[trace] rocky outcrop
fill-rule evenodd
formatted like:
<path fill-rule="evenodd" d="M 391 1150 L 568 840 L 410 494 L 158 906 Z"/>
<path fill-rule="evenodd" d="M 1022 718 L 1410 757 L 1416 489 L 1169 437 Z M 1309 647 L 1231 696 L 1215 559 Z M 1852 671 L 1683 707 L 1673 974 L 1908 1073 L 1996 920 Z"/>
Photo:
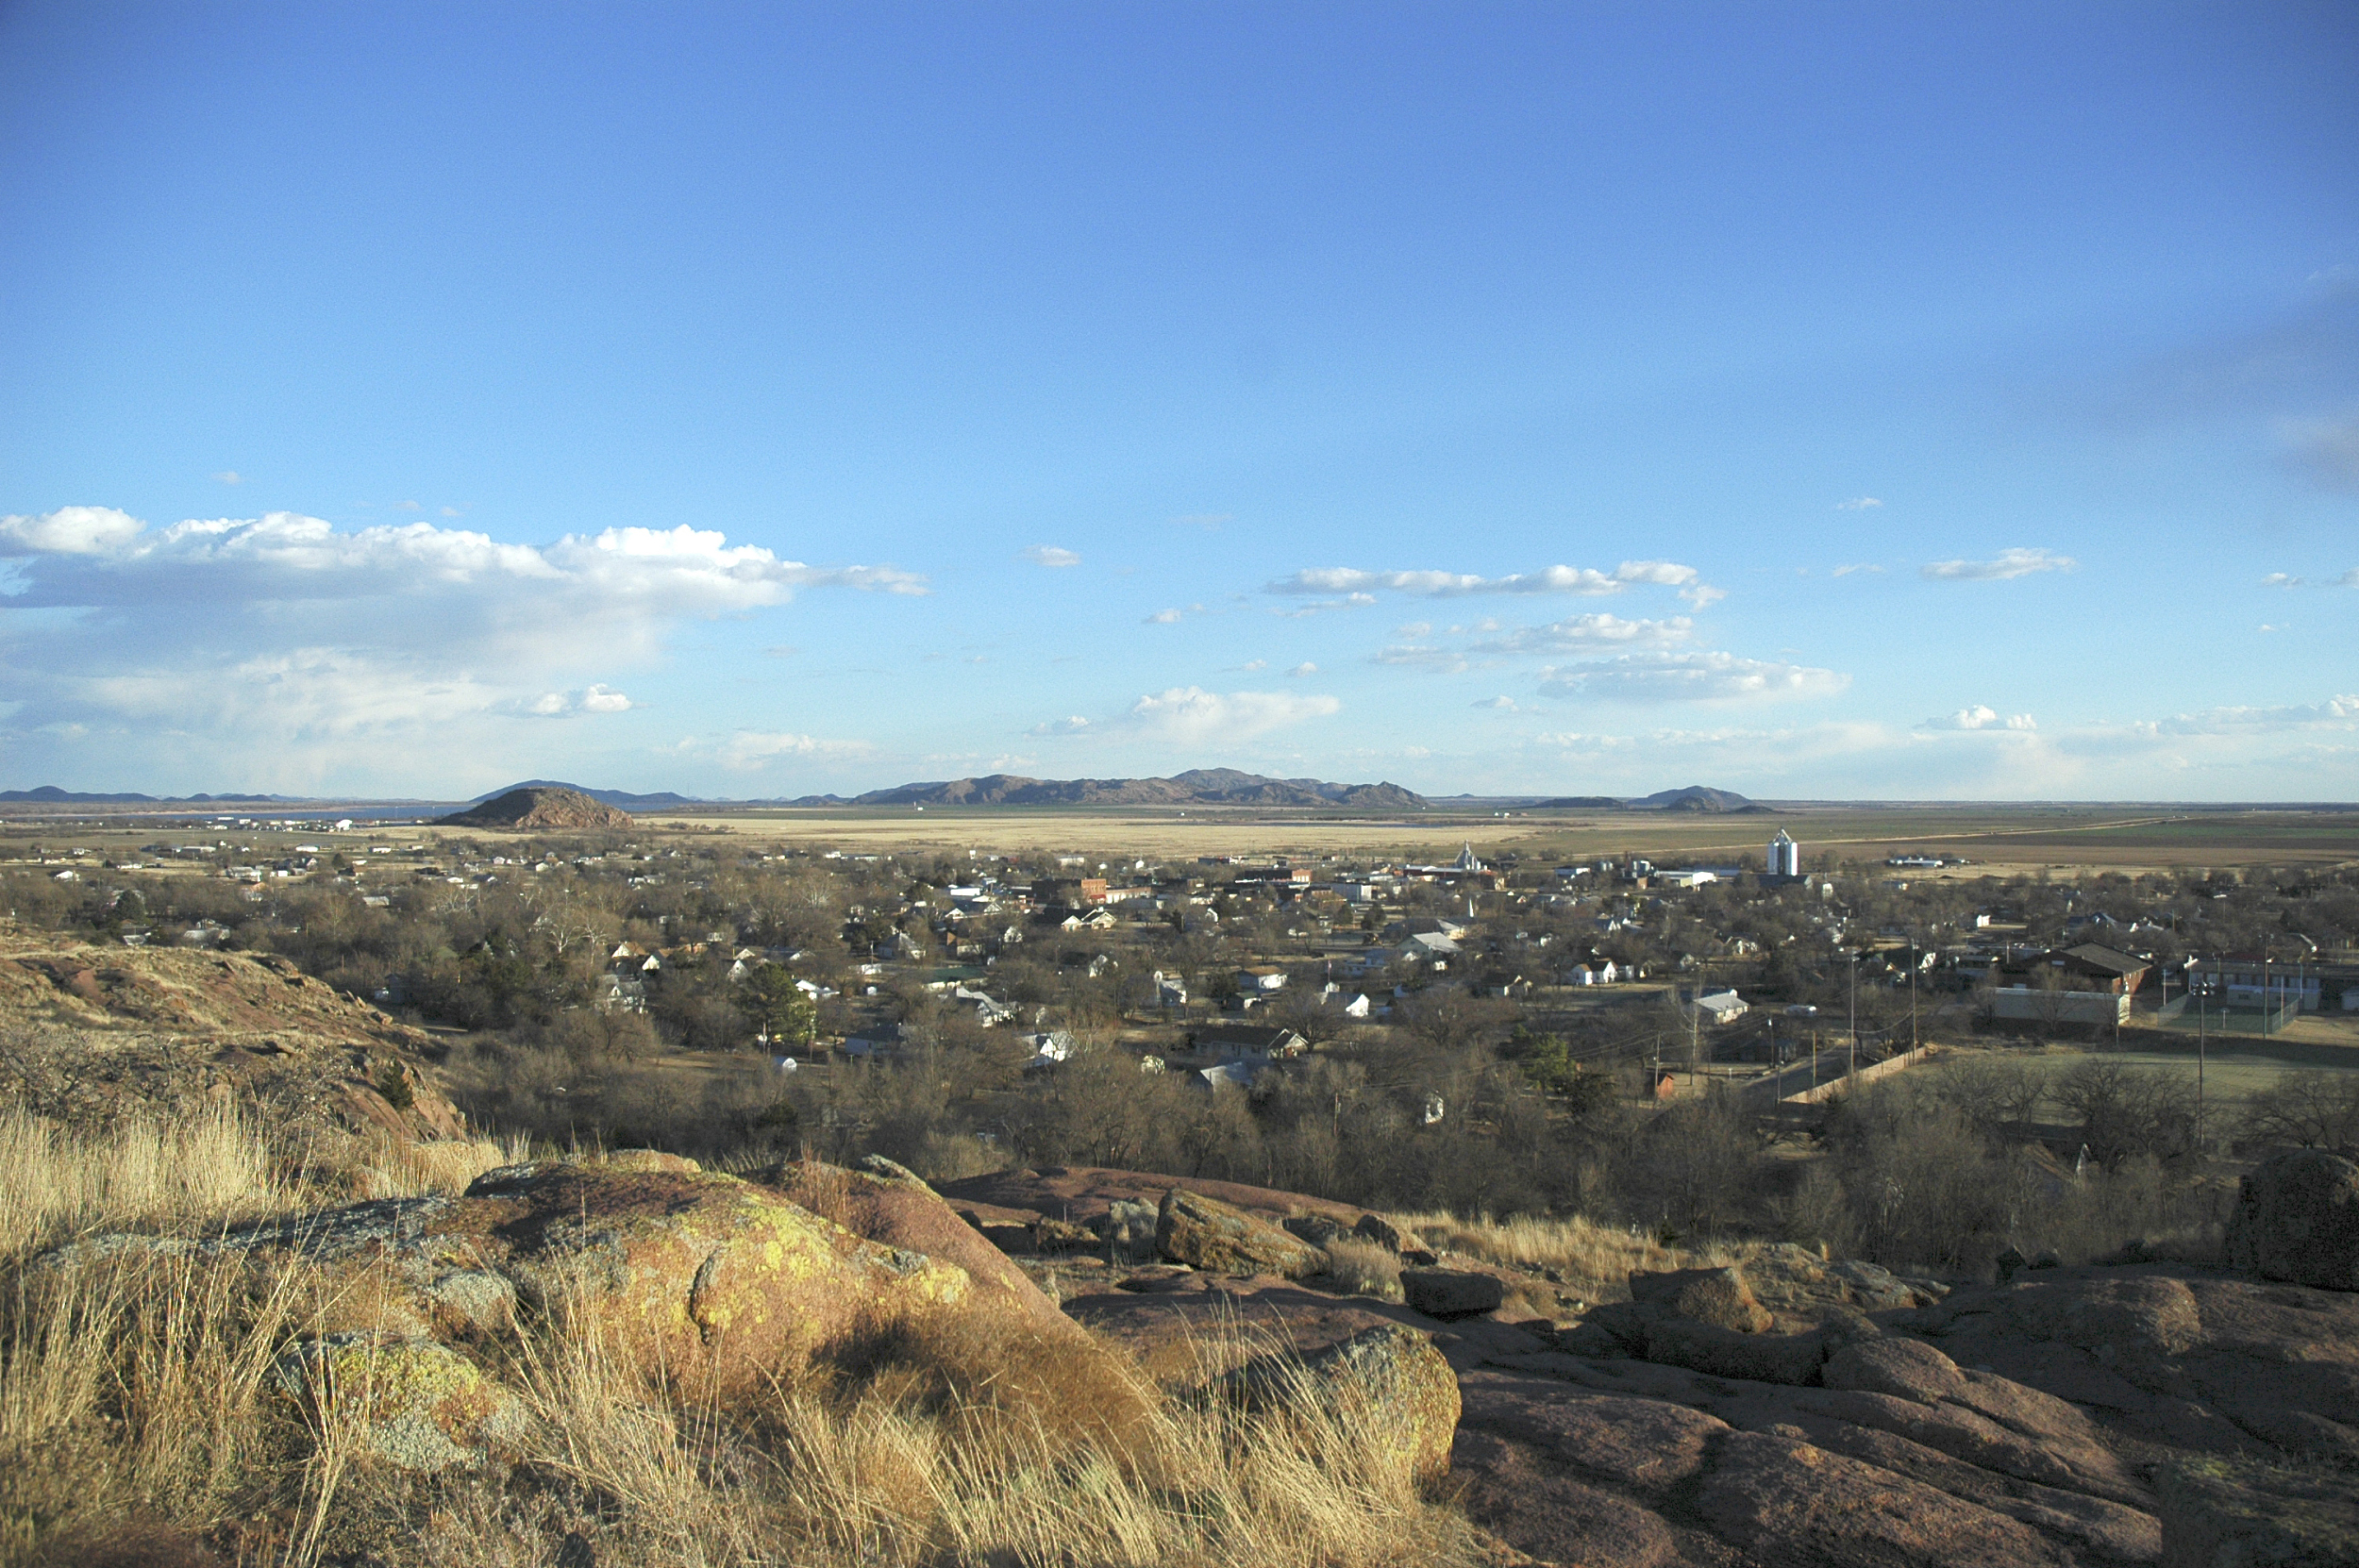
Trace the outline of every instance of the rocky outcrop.
<path fill-rule="evenodd" d="M 0 920 L 0 1097 L 63 1124 L 96 1125 L 185 1109 L 209 1097 L 255 1107 L 269 1125 L 297 1132 L 338 1131 L 420 1142 L 464 1136 L 464 1119 L 443 1094 L 427 1064 L 440 1052 L 434 1039 L 309 976 L 283 956 L 158 947 L 105 947 Z"/>
<path fill-rule="evenodd" d="M 872 1156 L 856 1171 L 811 1161 L 792 1162 L 764 1173 L 758 1178 L 807 1210 L 871 1243 L 957 1267 L 973 1282 L 976 1305 L 1047 1334 L 1072 1334 L 1077 1326 L 999 1247 L 961 1218 L 927 1183 L 895 1162 Z"/>
<path fill-rule="evenodd" d="M 452 815 L 436 820 L 436 826 L 528 831 L 559 831 L 628 828 L 634 825 L 630 815 L 577 790 L 561 787 L 522 787 Z"/>
<path fill-rule="evenodd" d="M 1478 1315 L 1497 1309 L 1505 1298 L 1502 1279 L 1489 1273 L 1434 1267 L 1403 1268 L 1399 1276 L 1403 1300 L 1415 1310 L 1441 1321 Z"/>
<path fill-rule="evenodd" d="M 1200 1269 L 1238 1275 L 1266 1274 L 1297 1279 L 1325 1270 L 1329 1261 L 1324 1252 L 1279 1227 L 1221 1201 L 1175 1186 L 1165 1193 L 1159 1209 L 1156 1236 L 1157 1251 L 1163 1259 Z"/>
<path fill-rule="evenodd" d="M 2352 1485 L 2348 1472 L 2300 1471 L 2261 1461 L 2209 1458 L 2165 1464 L 2158 1478 L 2166 1543 L 2162 1568 L 2342 1568 L 2359 1559 L 2359 1488 Z"/>
<path fill-rule="evenodd" d="M 390 1335 L 362 1330 L 297 1342 L 278 1357 L 273 1366 L 282 1394 L 304 1407 L 321 1426 L 353 1432 L 366 1454 L 404 1470 L 424 1473 L 480 1466 L 494 1454 L 511 1454 L 530 1425 L 519 1399 L 460 1352 L 428 1339 Z"/>
<path fill-rule="evenodd" d="M 2316 1148 L 2279 1153 L 2242 1178 L 2239 1195 L 2228 1226 L 2227 1245 L 2232 1266 L 2270 1278 L 2339 1291 L 2359 1291 L 2359 1163 Z"/>
<path fill-rule="evenodd" d="M 541 1316 L 601 1339 L 614 1353 L 681 1387 L 718 1398 L 759 1386 L 871 1334 L 974 1299 L 974 1283 L 961 1267 L 899 1246 L 871 1242 L 763 1187 L 669 1156 L 643 1153 L 593 1163 L 556 1160 L 487 1172 L 461 1197 L 387 1200 L 248 1226 L 205 1241 L 97 1237 L 49 1255 L 54 1267 L 148 1250 L 243 1257 L 268 1269 L 290 1268 L 328 1328 L 415 1339 L 461 1340 L 498 1329 L 512 1312 Z M 1020 1311 L 1020 1297 L 1003 1291 L 987 1309 Z"/>

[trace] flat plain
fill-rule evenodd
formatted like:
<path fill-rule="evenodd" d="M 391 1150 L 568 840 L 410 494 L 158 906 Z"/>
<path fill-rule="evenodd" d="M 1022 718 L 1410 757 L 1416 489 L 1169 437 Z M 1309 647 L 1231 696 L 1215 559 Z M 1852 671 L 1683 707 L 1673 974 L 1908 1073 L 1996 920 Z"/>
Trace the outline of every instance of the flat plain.
<path fill-rule="evenodd" d="M 1520 859 L 1578 860 L 1632 854 L 1671 863 L 1756 854 L 1781 826 L 1801 842 L 1807 857 L 1830 852 L 1843 860 L 1920 853 L 1967 860 L 1939 875 L 2001 876 L 2264 864 L 2334 865 L 2359 861 L 2359 810 L 2015 805 L 1802 805 L 1735 814 L 1456 809 L 1444 803 L 1425 812 L 1370 817 L 1297 811 L 1018 808 L 813 808 L 648 817 L 649 825 L 725 830 L 747 838 L 875 853 L 907 850 L 1101 852 L 1156 859 L 1208 855 L 1364 856 L 1423 859 L 1445 859 L 1468 842 L 1484 857 L 1511 851 Z"/>

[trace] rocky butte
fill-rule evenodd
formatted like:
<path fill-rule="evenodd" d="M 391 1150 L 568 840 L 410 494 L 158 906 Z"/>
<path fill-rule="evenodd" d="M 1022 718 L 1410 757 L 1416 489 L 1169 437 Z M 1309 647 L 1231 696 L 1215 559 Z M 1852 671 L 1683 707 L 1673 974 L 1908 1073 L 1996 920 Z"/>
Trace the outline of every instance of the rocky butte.
<path fill-rule="evenodd" d="M 577 790 L 561 787 L 521 787 L 451 816 L 436 819 L 435 826 L 491 828 L 519 831 L 627 828 L 634 825 L 631 816 Z"/>

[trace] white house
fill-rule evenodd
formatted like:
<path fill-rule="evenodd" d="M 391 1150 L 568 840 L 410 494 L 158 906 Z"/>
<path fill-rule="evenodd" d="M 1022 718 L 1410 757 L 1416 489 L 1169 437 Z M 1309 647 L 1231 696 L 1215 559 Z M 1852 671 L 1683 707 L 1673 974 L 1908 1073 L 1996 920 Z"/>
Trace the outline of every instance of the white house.
<path fill-rule="evenodd" d="M 1695 999 L 1694 1006 L 1703 1020 L 1715 1025 L 1726 1025 L 1744 1015 L 1750 1008 L 1732 990 L 1702 993 Z"/>
<path fill-rule="evenodd" d="M 1238 969 L 1235 973 L 1236 982 L 1240 992 L 1272 993 L 1283 989 L 1287 982 L 1286 973 L 1280 968 L 1269 966 L 1256 966 Z"/>

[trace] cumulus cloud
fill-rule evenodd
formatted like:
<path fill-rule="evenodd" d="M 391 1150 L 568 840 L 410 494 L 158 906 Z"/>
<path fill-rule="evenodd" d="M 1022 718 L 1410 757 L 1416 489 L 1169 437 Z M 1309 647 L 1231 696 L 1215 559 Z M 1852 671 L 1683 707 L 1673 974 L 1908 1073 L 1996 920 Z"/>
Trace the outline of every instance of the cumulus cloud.
<path fill-rule="evenodd" d="M 1080 714 L 1044 722 L 1030 727 L 1026 733 L 1036 737 L 1058 736 L 1082 733 L 1093 727 L 1090 720 Z"/>
<path fill-rule="evenodd" d="M 1145 618 L 1145 624 L 1155 625 L 1168 625 L 1180 623 L 1183 618 L 1183 613 L 1180 609 L 1172 608 L 1159 610 Z"/>
<path fill-rule="evenodd" d="M 1078 566 L 1082 559 L 1078 553 L 1065 548 L 1037 543 L 1022 552 L 1025 559 L 1039 566 L 1049 568 L 1066 568 Z"/>
<path fill-rule="evenodd" d="M 1289 669 L 1286 673 L 1290 677 L 1302 677 L 1317 674 L 1320 668 L 1313 662 L 1304 661 Z"/>
<path fill-rule="evenodd" d="M 2027 713 L 2002 717 L 1994 709 L 1985 705 L 1975 705 L 1962 709 L 1948 716 L 1927 719 L 1918 726 L 1925 729 L 1953 731 L 1974 731 L 1994 729 L 2030 732 L 2037 727 L 2033 716 Z"/>
<path fill-rule="evenodd" d="M 1694 627 L 1688 617 L 1624 619 L 1609 613 L 1591 612 L 1538 626 L 1520 628 L 1502 637 L 1472 644 L 1474 653 L 1519 654 L 1563 652 L 1605 645 L 1635 647 L 1667 646 L 1689 641 Z"/>
<path fill-rule="evenodd" d="M 1624 618 L 1602 612 L 1590 612 L 1541 626 L 1518 628 L 1455 647 L 1417 642 L 1391 644 L 1372 656 L 1374 662 L 1447 673 L 1460 673 L 1479 661 L 1493 663 L 1517 657 L 1582 652 L 1610 647 L 1632 648 L 1669 647 L 1690 640 L 1694 625 L 1688 617 Z M 1400 628 L 1430 634 L 1430 625 Z M 1496 630 L 1496 623 L 1484 623 L 1472 630 Z M 1459 634 L 1471 628 L 1451 626 L 1448 631 Z"/>
<path fill-rule="evenodd" d="M 2267 587 L 2290 589 L 2301 586 L 2304 580 L 2301 576 L 2282 572 L 2273 572 L 2266 575 L 2261 581 L 2262 586 Z"/>
<path fill-rule="evenodd" d="M 1635 702 L 1747 700 L 1829 695 L 1847 689 L 1850 677 L 1832 671 L 1780 661 L 1759 660 L 1723 652 L 1652 652 L 1626 654 L 1608 659 L 1545 668 L 1541 673 L 1541 690 L 1550 695 L 1595 697 Z"/>
<path fill-rule="evenodd" d="M 1954 559 L 1925 564 L 1920 570 L 1922 576 L 1936 580 L 2005 580 L 2041 573 L 2069 571 L 2078 564 L 2073 558 L 2058 555 L 2044 548 L 2010 547 L 1991 560 Z"/>
<path fill-rule="evenodd" d="M 1502 694 L 1479 700 L 1472 704 L 1473 708 L 1511 712 L 1520 711 L 1519 706 L 1512 697 Z"/>
<path fill-rule="evenodd" d="M 112 555 L 129 546 L 145 530 L 145 524 L 115 509 L 75 506 L 39 515 L 9 515 L 0 518 L 0 557 L 33 557 L 55 555 L 103 557 Z"/>
<path fill-rule="evenodd" d="M 1856 511 L 1882 508 L 1884 504 L 1881 499 L 1871 496 L 1862 496 L 1837 503 L 1834 509 Z"/>
<path fill-rule="evenodd" d="M 578 691 L 547 692 L 528 704 L 525 710 L 540 717 L 562 717 L 579 714 L 602 714 L 627 711 L 635 706 L 627 694 L 602 684 L 594 684 Z"/>
<path fill-rule="evenodd" d="M 449 726 L 464 718 L 622 712 L 632 700 L 600 678 L 654 660 L 680 624 L 781 606 L 803 589 L 831 586 L 898 594 L 926 592 L 924 578 L 885 566 L 814 567 L 694 527 L 619 527 L 532 546 L 423 521 L 347 529 L 301 514 L 188 521 L 155 529 L 112 508 L 74 508 L 0 520 L 0 553 L 14 558 L 0 609 L 0 703 L 15 703 L 19 730 L 63 723 L 108 722 L 150 733 L 184 730 L 238 758 L 260 741 L 286 754 L 349 747 L 356 736 L 437 729 L 457 744 Z"/>
<path fill-rule="evenodd" d="M 1885 569 L 1881 565 L 1875 564 L 1860 563 L 1856 564 L 1840 564 L 1833 568 L 1832 575 L 1838 578 L 1860 573 L 1882 575 Z"/>
<path fill-rule="evenodd" d="M 2333 695 L 2317 704 L 2280 706 L 2224 706 L 2191 711 L 2133 727 L 2157 736 L 2216 736 L 2278 733 L 2310 729 L 2347 729 L 2359 727 L 2359 693 Z"/>
<path fill-rule="evenodd" d="M 1664 560 L 1623 561 L 1611 575 L 1595 569 L 1554 565 L 1532 572 L 1493 577 L 1439 571 L 1372 571 L 1350 568 L 1306 569 L 1268 583 L 1264 591 L 1277 594 L 1300 595 L 1394 592 L 1432 599 L 1484 594 L 1568 593 L 1592 596 L 1617 593 L 1637 583 L 1680 587 L 1695 583 L 1698 574 L 1694 568 Z"/>
<path fill-rule="evenodd" d="M 210 477 L 225 485 L 235 486 L 243 482 L 244 476 L 233 469 L 213 473 Z"/>
<path fill-rule="evenodd" d="M 1247 691 L 1222 694 L 1193 686 L 1173 688 L 1140 697 L 1124 717 L 1127 726 L 1162 741 L 1191 744 L 1245 740 L 1340 711 L 1341 702 L 1331 695 Z"/>

